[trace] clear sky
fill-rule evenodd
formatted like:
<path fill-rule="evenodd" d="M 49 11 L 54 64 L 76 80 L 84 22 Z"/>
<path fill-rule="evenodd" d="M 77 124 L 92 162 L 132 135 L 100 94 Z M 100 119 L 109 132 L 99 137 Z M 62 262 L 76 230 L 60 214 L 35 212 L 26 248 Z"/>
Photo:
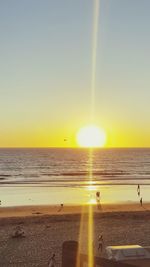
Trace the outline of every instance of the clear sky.
<path fill-rule="evenodd" d="M 0 108 L 0 146 L 9 147 L 17 146 L 21 147 L 36 146 L 75 146 L 75 136 L 79 128 L 89 123 L 90 107 L 92 38 L 93 10 L 93 0 L 6 0 L 0 2 Z M 107 134 L 107 147 L 129 147 L 150 146 L 150 68 L 150 18 L 149 14 L 150 0 L 100 0 L 100 7 L 97 55 L 95 118 L 94 122 L 105 130 Z M 64 142 L 65 137 L 68 141 Z"/>

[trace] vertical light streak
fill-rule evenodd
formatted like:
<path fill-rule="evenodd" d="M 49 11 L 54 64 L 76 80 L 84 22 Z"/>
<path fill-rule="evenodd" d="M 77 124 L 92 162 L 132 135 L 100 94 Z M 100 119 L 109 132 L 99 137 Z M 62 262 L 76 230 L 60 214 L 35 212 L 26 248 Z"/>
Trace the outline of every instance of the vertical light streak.
<path fill-rule="evenodd" d="M 93 267 L 94 265 L 94 258 L 93 243 L 93 207 L 90 203 L 89 208 L 89 213 L 88 228 L 88 267 Z"/>
<path fill-rule="evenodd" d="M 98 31 L 99 11 L 100 0 L 93 0 L 94 2 L 93 21 L 93 27 L 92 46 L 92 58 L 91 77 L 91 103 L 90 118 L 92 124 L 95 116 L 95 98 L 96 78 L 96 67 L 97 47 Z M 94 265 L 94 260 L 93 241 L 93 208 L 92 204 L 89 204 L 88 213 L 88 267 L 93 267 Z M 92 184 L 93 178 L 93 149 L 91 148 L 90 147 L 89 152 L 88 168 L 89 184 Z M 79 247 L 80 247 L 82 238 L 83 236 L 83 227 L 84 217 L 82 213 L 80 225 L 79 243 Z M 77 266 L 80 266 L 80 260 L 78 257 L 77 262 Z"/>
<path fill-rule="evenodd" d="M 79 245 L 78 250 L 76 263 L 76 267 L 80 267 L 81 266 L 80 263 L 81 265 L 80 258 L 80 254 L 79 254 L 81 250 L 81 247 L 83 235 L 84 226 L 85 216 L 85 206 L 82 207 L 81 218 L 80 223 L 79 238 Z"/>
<path fill-rule="evenodd" d="M 94 259 L 93 242 L 93 208 L 92 204 L 89 204 L 88 219 L 88 267 L 93 267 L 94 265 Z M 89 150 L 89 165 L 88 163 L 89 167 L 89 183 L 92 184 L 93 176 L 93 150 L 91 147 Z"/>
<path fill-rule="evenodd" d="M 93 28 L 92 45 L 92 62 L 91 79 L 91 115 L 91 119 L 92 123 L 95 115 L 95 96 L 96 78 L 96 63 L 97 49 L 98 31 L 99 13 L 99 8 L 100 4 L 99 0 L 94 0 L 94 4 L 93 21 Z"/>
<path fill-rule="evenodd" d="M 96 68 L 97 48 L 98 32 L 99 12 L 99 4 L 100 4 L 99 0 L 94 0 L 93 22 L 93 27 L 92 46 L 92 61 L 91 80 L 91 111 L 90 118 L 92 123 L 93 123 L 95 116 L 95 100 L 96 80 Z M 89 211 L 88 230 L 88 267 L 93 267 L 94 265 L 94 260 L 93 241 L 93 207 L 91 203 L 89 206 Z M 89 149 L 89 183 L 92 184 L 93 176 L 93 149 Z"/>

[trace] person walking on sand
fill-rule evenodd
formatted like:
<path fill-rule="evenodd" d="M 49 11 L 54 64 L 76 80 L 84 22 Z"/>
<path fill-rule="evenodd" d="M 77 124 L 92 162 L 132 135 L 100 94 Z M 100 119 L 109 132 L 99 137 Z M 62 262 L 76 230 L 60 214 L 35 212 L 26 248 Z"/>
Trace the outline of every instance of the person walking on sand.
<path fill-rule="evenodd" d="M 96 193 L 96 200 L 99 201 L 100 201 L 100 192 L 98 190 Z"/>
<path fill-rule="evenodd" d="M 100 192 L 98 190 L 96 193 L 96 197 L 97 207 L 100 211 L 101 208 L 100 197 Z"/>
<path fill-rule="evenodd" d="M 138 183 L 137 191 L 139 197 L 140 195 L 140 185 Z"/>
<path fill-rule="evenodd" d="M 53 254 L 50 259 L 48 265 L 48 267 L 55 267 L 56 265 L 55 254 Z"/>
<path fill-rule="evenodd" d="M 101 234 L 98 239 L 98 251 L 99 249 L 102 253 L 103 247 L 103 236 Z"/>
<path fill-rule="evenodd" d="M 140 205 L 143 206 L 143 200 L 141 196 L 140 201 Z"/>
<path fill-rule="evenodd" d="M 64 206 L 62 202 L 60 205 L 60 207 L 58 211 L 59 212 L 62 210 Z"/>

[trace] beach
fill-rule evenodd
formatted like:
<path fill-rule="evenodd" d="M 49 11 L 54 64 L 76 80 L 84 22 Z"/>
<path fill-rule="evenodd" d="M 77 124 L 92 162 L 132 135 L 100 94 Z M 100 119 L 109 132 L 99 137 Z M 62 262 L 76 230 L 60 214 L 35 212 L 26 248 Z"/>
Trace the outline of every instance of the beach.
<path fill-rule="evenodd" d="M 62 245 L 64 241 L 71 240 L 78 241 L 80 235 L 81 245 L 80 252 L 86 254 L 87 254 L 88 233 L 88 215 L 89 207 L 88 205 L 76 206 L 64 206 L 60 212 L 58 204 L 53 206 L 35 206 L 13 207 L 0 207 L 0 266 L 48 266 L 48 261 L 51 255 L 55 253 L 57 266 L 61 266 L 62 252 Z M 101 256 L 105 256 L 105 252 L 101 254 L 98 250 L 98 236 L 102 233 L 104 241 L 104 247 L 110 245 L 119 245 L 136 244 L 144 246 L 149 246 L 150 244 L 149 238 L 150 234 L 149 224 L 150 218 L 150 204 L 146 204 L 142 207 L 138 204 L 134 204 L 102 205 L 101 210 L 98 210 L 96 206 L 93 206 L 94 230 L 94 238 L 93 242 L 94 250 L 94 255 Z M 12 237 L 14 230 L 19 224 L 26 236 L 22 238 L 14 238 Z M 82 232 L 81 229 L 81 220 L 82 222 Z"/>
<path fill-rule="evenodd" d="M 95 256 L 105 256 L 105 247 L 111 245 L 127 245 L 136 244 L 149 247 L 150 243 L 149 239 L 150 233 L 149 227 L 150 215 L 150 179 L 149 164 L 150 149 L 123 149 L 95 150 L 93 157 L 93 163 L 92 180 L 89 176 L 88 169 L 89 162 L 87 150 L 65 149 L 0 149 L 0 198 L 1 202 L 0 209 L 0 267 L 15 266 L 13 267 L 32 266 L 46 267 L 51 256 L 54 252 L 56 256 L 56 267 L 61 267 L 62 257 L 62 246 L 65 241 L 73 240 L 79 242 L 80 252 L 86 255 L 88 254 L 89 225 L 93 231 L 93 235 L 92 242 Z M 98 250 L 98 236 L 103 235 L 104 244 L 103 245 L 104 249 L 102 253 Z M 20 237 L 14 238 L 14 234 L 18 228 L 24 233 L 24 237 Z M 99 199 L 100 203 L 97 203 L 97 191 L 101 197 Z M 140 206 L 140 200 L 141 196 L 143 200 L 143 207 Z M 138 183 L 140 188 L 140 195 L 138 195 Z M 93 211 L 93 216 L 91 216 L 91 207 Z"/>

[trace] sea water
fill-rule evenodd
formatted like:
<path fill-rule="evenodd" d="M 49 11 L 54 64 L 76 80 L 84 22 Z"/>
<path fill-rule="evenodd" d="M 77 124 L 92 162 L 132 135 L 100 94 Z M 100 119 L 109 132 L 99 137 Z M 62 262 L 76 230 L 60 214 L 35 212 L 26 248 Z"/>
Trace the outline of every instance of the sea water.
<path fill-rule="evenodd" d="M 2 205 L 8 206 L 17 205 L 50 204 L 67 203 L 72 204 L 89 203 L 95 200 L 95 195 L 96 191 L 101 191 L 101 201 L 105 203 L 123 201 L 138 201 L 136 189 L 138 184 L 140 184 L 141 192 L 144 195 L 145 201 L 149 201 L 150 183 L 150 149 L 146 148 L 102 149 L 93 149 L 92 154 L 92 172 L 89 162 L 89 149 L 53 148 L 0 148 L 0 198 L 2 201 Z M 92 173 L 92 183 L 90 180 L 89 173 Z"/>

